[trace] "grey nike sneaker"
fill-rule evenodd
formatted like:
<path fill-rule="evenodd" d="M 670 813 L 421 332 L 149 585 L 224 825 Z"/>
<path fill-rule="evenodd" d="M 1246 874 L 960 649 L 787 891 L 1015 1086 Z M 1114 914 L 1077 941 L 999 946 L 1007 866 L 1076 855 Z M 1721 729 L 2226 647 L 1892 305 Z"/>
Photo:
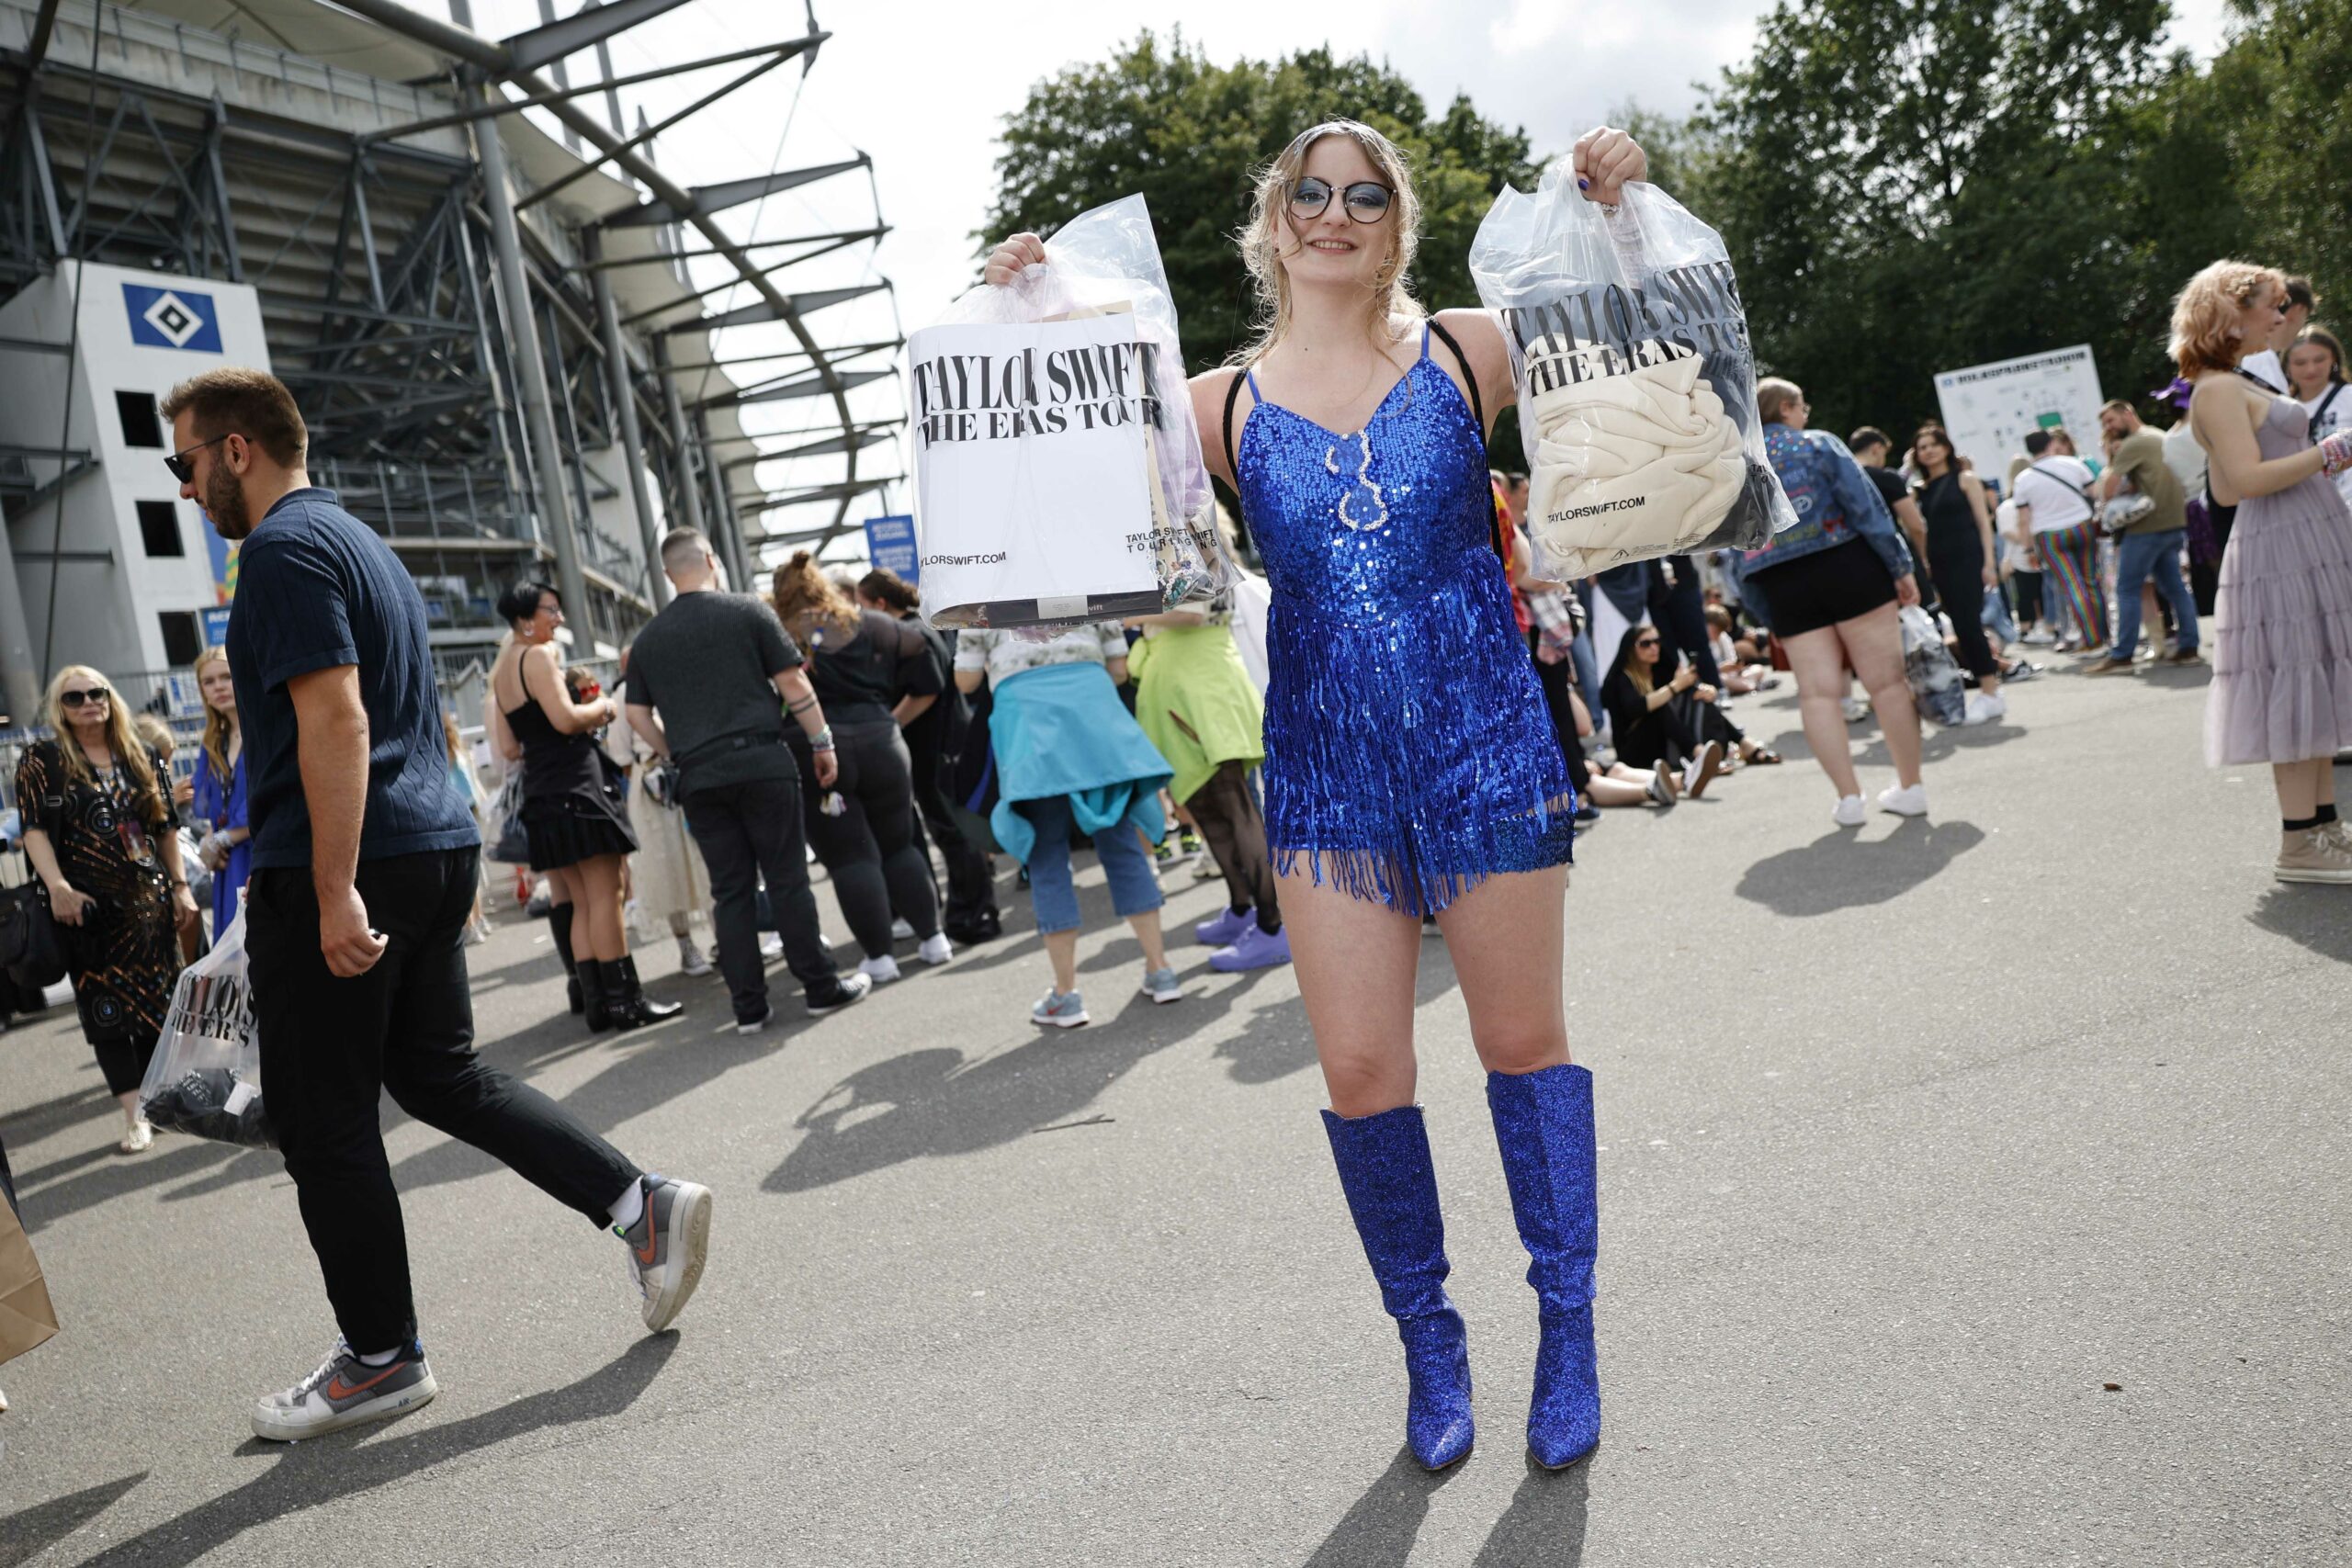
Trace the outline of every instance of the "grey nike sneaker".
<path fill-rule="evenodd" d="M 697 1287 L 707 1260 L 712 1194 L 707 1188 L 648 1173 L 641 1178 L 645 1208 L 634 1226 L 616 1230 L 629 1248 L 632 1271 L 641 1294 L 643 1321 L 649 1332 L 661 1332 L 675 1319 Z"/>
<path fill-rule="evenodd" d="M 293 1387 L 263 1396 L 254 1408 L 253 1427 L 257 1438 L 269 1441 L 297 1441 L 390 1416 L 430 1402 L 438 1391 L 419 1343 L 413 1341 L 387 1366 L 371 1366 L 362 1361 L 340 1337 L 328 1358 L 312 1374 Z"/>

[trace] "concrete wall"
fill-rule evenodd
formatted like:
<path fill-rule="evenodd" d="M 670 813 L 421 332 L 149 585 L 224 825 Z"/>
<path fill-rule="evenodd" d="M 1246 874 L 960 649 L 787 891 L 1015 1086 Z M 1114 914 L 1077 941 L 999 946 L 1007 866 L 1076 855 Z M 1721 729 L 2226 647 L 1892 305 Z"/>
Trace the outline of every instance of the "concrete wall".
<path fill-rule="evenodd" d="M 47 647 L 51 671 L 70 662 L 85 663 L 110 673 L 159 670 L 168 665 L 160 612 L 199 612 L 227 601 L 221 588 L 223 549 L 198 506 L 177 500 L 177 485 L 162 463 L 168 448 L 129 446 L 115 394 L 121 391 L 159 399 L 180 380 L 225 364 L 270 367 L 258 299 L 251 287 L 91 264 L 81 268 L 81 340 L 70 388 L 64 356 L 0 350 L 0 378 L 11 394 L 0 400 L 0 442 L 54 448 L 70 409 L 65 446 L 88 450 L 99 463 L 65 488 L 60 553 L 103 553 L 107 558 L 49 560 L 60 517 L 54 497 L 46 499 L 9 526 L 9 538 L 35 658 Z M 0 335 L 61 344 L 67 340 L 75 268 L 68 264 L 0 307 Z M 143 501 L 172 505 L 181 554 L 150 555 L 137 507 Z M 55 460 L 34 459 L 34 473 L 43 479 L 56 472 Z M 49 631 L 54 568 L 56 633 Z"/>

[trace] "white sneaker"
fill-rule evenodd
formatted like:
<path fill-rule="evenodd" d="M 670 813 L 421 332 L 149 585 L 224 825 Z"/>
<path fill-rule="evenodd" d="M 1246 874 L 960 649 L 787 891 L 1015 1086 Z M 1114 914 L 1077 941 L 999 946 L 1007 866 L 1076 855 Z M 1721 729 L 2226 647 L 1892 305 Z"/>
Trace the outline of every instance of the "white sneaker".
<path fill-rule="evenodd" d="M 2020 640 L 2024 645 L 2047 647 L 2054 645 L 2056 639 L 2053 634 L 2046 628 L 2038 626 L 2024 634 Z"/>
<path fill-rule="evenodd" d="M 438 1389 L 417 1342 L 404 1346 L 390 1363 L 379 1367 L 362 1362 L 340 1338 L 323 1363 L 310 1376 L 290 1388 L 260 1397 L 253 1411 L 253 1430 L 263 1440 L 282 1442 L 300 1440 L 369 1421 L 383 1419 L 431 1401 Z"/>
<path fill-rule="evenodd" d="M 1867 698 L 1863 697 L 1849 696 L 1844 699 L 1841 705 L 1845 719 L 1849 723 L 1858 723 L 1869 720 L 1872 716 L 1872 709 Z"/>
<path fill-rule="evenodd" d="M 893 918 L 891 929 L 892 941 L 906 941 L 914 939 L 915 933 L 910 922 L 901 918 Z"/>
<path fill-rule="evenodd" d="M 784 946 L 781 935 L 774 931 L 763 932 L 760 947 L 761 957 L 763 963 L 773 963 L 784 957 Z"/>
<path fill-rule="evenodd" d="M 1976 727 L 2005 717 L 2007 710 L 2005 698 L 1996 694 L 1985 694 L 1982 692 L 1971 692 L 1965 696 L 1963 716 L 1961 722 L 1962 727 Z"/>
<path fill-rule="evenodd" d="M 680 937 L 678 941 L 680 962 L 680 972 L 684 976 L 696 977 L 707 976 L 713 972 L 713 964 L 690 937 Z"/>
<path fill-rule="evenodd" d="M 944 932 L 939 932 L 927 939 L 922 943 L 917 955 L 920 960 L 927 964 L 939 964 L 946 963 L 953 955 L 954 949 L 949 940 Z"/>
<path fill-rule="evenodd" d="M 887 954 L 878 958 L 867 958 L 859 963 L 858 971 L 877 985 L 897 981 L 901 976 L 894 957 Z"/>
<path fill-rule="evenodd" d="M 152 1148 L 153 1141 L 153 1127 L 142 1115 L 129 1122 L 124 1134 L 119 1145 L 119 1151 L 126 1155 L 144 1152 Z"/>
<path fill-rule="evenodd" d="M 1841 795 L 1833 810 L 1833 822 L 1839 828 L 1860 828 L 1867 820 L 1867 807 L 1863 797 L 1860 795 Z"/>
<path fill-rule="evenodd" d="M 1908 818 L 1925 818 L 1928 809 L 1923 783 L 1904 788 L 1889 787 L 1877 796 L 1880 808 L 1889 813 Z"/>
<path fill-rule="evenodd" d="M 1702 797 L 1708 784 L 1722 771 L 1725 755 L 1724 750 L 1720 742 L 1710 740 L 1687 763 L 1681 774 L 1682 794 L 1693 798 Z"/>

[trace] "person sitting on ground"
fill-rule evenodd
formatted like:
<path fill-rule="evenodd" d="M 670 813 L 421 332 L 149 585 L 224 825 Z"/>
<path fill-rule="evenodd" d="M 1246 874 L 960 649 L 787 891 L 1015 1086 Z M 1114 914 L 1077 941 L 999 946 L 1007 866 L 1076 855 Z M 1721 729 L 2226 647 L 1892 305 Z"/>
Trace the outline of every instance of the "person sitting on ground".
<path fill-rule="evenodd" d="M 1695 665 L 1683 661 L 1671 676 L 1660 680 L 1661 637 L 1657 627 L 1640 623 L 1625 630 L 1603 688 L 1603 700 L 1610 715 L 1617 758 L 1631 766 L 1661 766 L 1680 771 L 1682 791 L 1696 799 L 1722 770 L 1731 748 L 1737 747 L 1744 761 L 1778 762 L 1778 756 L 1748 740 L 1719 705 L 1717 689 L 1700 681 Z"/>
<path fill-rule="evenodd" d="M 1769 662 L 1759 656 L 1752 640 L 1734 636 L 1734 625 L 1729 610 L 1719 604 L 1710 606 L 1705 613 L 1714 660 L 1724 677 L 1724 692 L 1734 696 L 1775 689 L 1780 683 Z"/>
<path fill-rule="evenodd" d="M 1671 768 L 1635 768 L 1616 761 L 1605 768 L 1580 749 L 1571 759 L 1571 770 L 1577 777 L 1579 799 L 1598 808 L 1649 806 L 1671 807 L 1680 797 L 1680 778 Z M 1593 718 L 1579 695 L 1572 691 L 1567 694 L 1578 737 L 1589 739 L 1594 733 Z"/>

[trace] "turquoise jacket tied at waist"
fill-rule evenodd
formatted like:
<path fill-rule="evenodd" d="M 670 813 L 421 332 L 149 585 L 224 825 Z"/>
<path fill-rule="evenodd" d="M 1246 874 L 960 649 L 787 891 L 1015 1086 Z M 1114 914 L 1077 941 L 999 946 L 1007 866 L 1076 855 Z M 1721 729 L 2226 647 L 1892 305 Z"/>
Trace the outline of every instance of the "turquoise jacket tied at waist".
<path fill-rule="evenodd" d="M 1166 832 L 1159 795 L 1173 771 L 1124 706 L 1107 671 L 1101 664 L 1083 662 L 1040 666 L 1006 678 L 998 683 L 989 726 L 1001 793 L 989 822 L 997 843 L 1025 866 L 1036 841 L 1035 827 L 1014 807 L 1019 801 L 1069 796 L 1079 829 L 1091 837 L 1122 823 L 1142 832 L 1147 841 L 1157 842 Z"/>

